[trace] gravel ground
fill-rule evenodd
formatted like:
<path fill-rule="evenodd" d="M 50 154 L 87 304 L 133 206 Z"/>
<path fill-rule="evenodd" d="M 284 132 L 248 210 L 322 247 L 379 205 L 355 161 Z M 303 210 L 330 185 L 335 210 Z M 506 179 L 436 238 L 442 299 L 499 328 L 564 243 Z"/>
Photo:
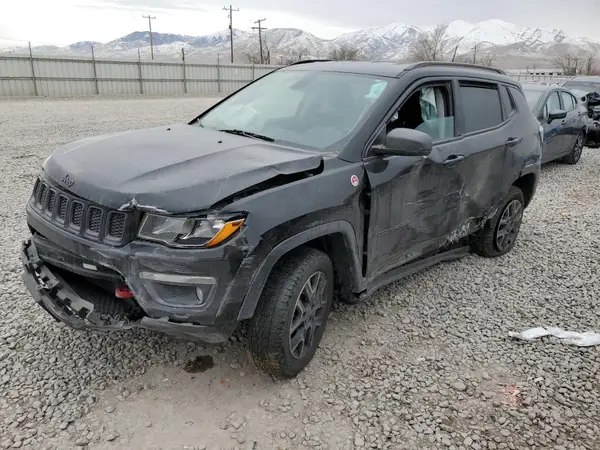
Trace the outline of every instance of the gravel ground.
<path fill-rule="evenodd" d="M 335 304 L 328 330 L 313 363 L 294 381 L 274 382 L 257 373 L 249 363 L 237 338 L 222 346 L 202 346 L 143 331 L 126 332 L 104 336 L 73 331 L 54 321 L 32 301 L 20 280 L 19 241 L 27 235 L 23 209 L 40 164 L 59 144 L 96 134 L 186 120 L 216 100 L 199 98 L 124 99 L 0 101 L 0 165 L 4 169 L 0 188 L 1 214 L 4 232 L 0 236 L 1 291 L 0 310 L 0 448 L 14 448 L 275 449 L 342 449 L 361 448 L 420 449 L 600 449 L 599 348 L 576 348 L 545 338 L 529 344 L 508 340 L 508 333 L 530 327 L 554 325 L 577 331 L 600 330 L 600 202 L 600 150 L 585 150 L 578 166 L 551 164 L 544 168 L 538 192 L 526 214 L 517 245 L 512 253 L 495 261 L 474 257 L 440 265 L 383 289 L 366 303 L 352 307 Z M 188 363 L 198 356 L 211 356 L 215 362 L 190 373 Z"/>

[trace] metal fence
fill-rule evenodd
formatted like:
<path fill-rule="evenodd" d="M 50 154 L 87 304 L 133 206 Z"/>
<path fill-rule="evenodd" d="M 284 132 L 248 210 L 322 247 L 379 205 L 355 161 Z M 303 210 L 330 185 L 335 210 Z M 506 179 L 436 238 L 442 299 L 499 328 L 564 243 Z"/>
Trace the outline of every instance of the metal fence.
<path fill-rule="evenodd" d="M 32 96 L 63 97 L 101 95 L 136 95 L 220 94 L 232 92 L 259 77 L 270 72 L 280 66 L 188 63 L 184 61 L 176 62 L 163 62 L 135 60 L 114 60 L 91 58 L 72 58 L 25 56 L 0 56 L 0 97 L 28 97 Z"/>
<path fill-rule="evenodd" d="M 522 83 L 530 83 L 549 84 L 553 84 L 560 83 L 567 80 L 568 78 L 561 75 L 530 74 L 524 73 L 508 73 L 508 75 Z"/>
<path fill-rule="evenodd" d="M 259 65 L 215 64 L 184 61 L 154 61 L 143 60 L 138 56 L 138 60 L 125 60 L 88 57 L 49 57 L 35 56 L 31 55 L 0 55 L 0 97 L 28 97 L 32 96 L 63 97 L 102 95 L 177 95 L 182 94 L 215 95 L 230 93 L 259 77 L 266 74 L 279 67 L 275 65 Z M 561 75 L 555 70 L 535 71 L 514 69 L 507 71 L 508 75 L 522 82 L 532 82 L 550 84 L 561 81 Z"/>

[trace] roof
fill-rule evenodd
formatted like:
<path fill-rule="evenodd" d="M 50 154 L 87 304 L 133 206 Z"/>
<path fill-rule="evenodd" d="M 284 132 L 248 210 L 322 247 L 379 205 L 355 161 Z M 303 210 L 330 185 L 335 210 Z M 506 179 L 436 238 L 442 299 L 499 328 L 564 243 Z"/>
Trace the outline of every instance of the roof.
<path fill-rule="evenodd" d="M 521 83 L 522 87 L 524 90 L 544 92 L 559 88 L 560 88 L 560 86 L 552 85 L 547 85 L 532 83 Z"/>
<path fill-rule="evenodd" d="M 386 77 L 398 77 L 403 73 L 407 71 L 423 68 L 432 68 L 434 67 L 447 73 L 452 72 L 456 74 L 468 72 L 472 72 L 492 78 L 500 76 L 509 79 L 504 71 L 495 68 L 469 64 L 446 62 L 435 62 L 401 63 L 393 61 L 341 61 L 319 60 L 309 60 L 307 61 L 301 61 L 285 67 L 286 70 L 302 70 L 329 71 L 353 73 Z"/>

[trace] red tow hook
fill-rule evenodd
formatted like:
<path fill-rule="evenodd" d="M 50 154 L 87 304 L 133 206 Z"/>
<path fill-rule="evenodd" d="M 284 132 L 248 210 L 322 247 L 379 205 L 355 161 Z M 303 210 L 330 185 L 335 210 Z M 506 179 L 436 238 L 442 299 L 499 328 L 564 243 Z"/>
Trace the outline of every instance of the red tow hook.
<path fill-rule="evenodd" d="M 134 297 L 134 295 L 130 290 L 128 287 L 123 286 L 115 289 L 115 295 L 117 298 L 124 299 L 129 299 Z"/>

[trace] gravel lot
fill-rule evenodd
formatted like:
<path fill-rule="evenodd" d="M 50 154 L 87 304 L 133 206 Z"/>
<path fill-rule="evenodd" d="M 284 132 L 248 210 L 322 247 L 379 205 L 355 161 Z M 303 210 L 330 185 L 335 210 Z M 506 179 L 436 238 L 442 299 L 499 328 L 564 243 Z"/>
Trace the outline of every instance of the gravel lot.
<path fill-rule="evenodd" d="M 600 330 L 600 150 L 585 150 L 578 166 L 551 164 L 544 168 L 538 193 L 526 213 L 517 246 L 511 254 L 492 261 L 473 256 L 433 268 L 379 291 L 368 303 L 352 307 L 336 304 L 327 332 L 312 365 L 294 381 L 276 383 L 254 371 L 237 339 L 223 346 L 202 346 L 143 331 L 118 333 L 107 336 L 75 332 L 55 322 L 33 302 L 21 282 L 18 248 L 27 233 L 23 209 L 40 165 L 55 147 L 78 138 L 131 128 L 140 128 L 189 119 L 216 99 L 178 98 L 170 99 L 0 100 L 0 164 L 3 169 L 0 197 L 3 232 L 0 236 L 1 291 L 0 296 L 0 448 L 180 449 L 305 449 L 389 448 L 394 449 L 600 449 L 600 348 L 580 348 L 560 344 L 546 338 L 529 344 L 508 340 L 508 333 L 530 327 L 554 325 L 577 331 Z M 190 373 L 182 369 L 188 361 L 202 355 L 212 355 L 216 365 L 203 372 Z"/>

